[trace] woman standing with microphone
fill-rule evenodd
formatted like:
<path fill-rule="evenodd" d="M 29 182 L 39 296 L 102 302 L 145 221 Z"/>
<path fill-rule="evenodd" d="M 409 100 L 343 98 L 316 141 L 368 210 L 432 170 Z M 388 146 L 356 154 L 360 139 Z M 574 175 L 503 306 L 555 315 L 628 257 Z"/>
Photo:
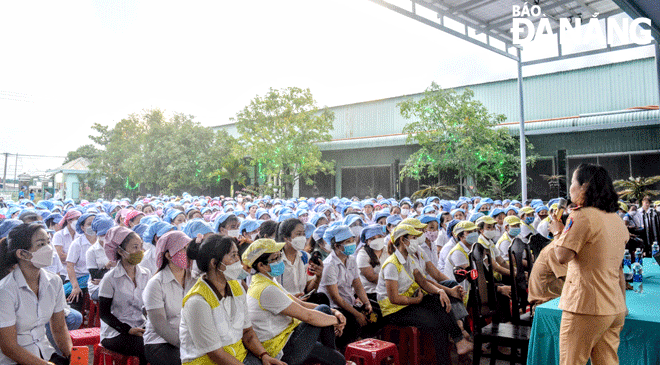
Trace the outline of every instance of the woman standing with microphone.
<path fill-rule="evenodd" d="M 571 200 L 579 206 L 571 212 L 565 226 L 555 216 L 550 224 L 550 231 L 557 239 L 556 256 L 560 264 L 568 264 L 568 271 L 559 306 L 563 311 L 560 332 L 560 365 L 586 364 L 590 357 L 593 365 L 618 364 L 619 335 L 624 323 L 627 310 L 625 300 L 625 282 L 621 266 L 622 256 L 629 234 L 623 222 L 616 213 L 618 208 L 618 198 L 609 175 L 605 169 L 599 166 L 588 164 L 582 164 L 574 171 L 570 188 Z"/>

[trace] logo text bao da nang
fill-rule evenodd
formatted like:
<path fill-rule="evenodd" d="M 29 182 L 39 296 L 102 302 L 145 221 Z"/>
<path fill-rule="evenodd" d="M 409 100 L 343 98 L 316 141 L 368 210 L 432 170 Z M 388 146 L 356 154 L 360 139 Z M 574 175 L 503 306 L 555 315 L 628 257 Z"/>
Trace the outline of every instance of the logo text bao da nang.
<path fill-rule="evenodd" d="M 611 46 L 616 37 L 623 44 L 632 43 L 643 45 L 651 43 L 652 37 L 650 29 L 644 29 L 640 25 L 645 24 L 650 28 L 651 20 L 647 18 L 638 18 L 631 20 L 627 18 L 621 19 L 608 18 L 605 28 L 595 15 L 582 25 L 582 19 L 578 18 L 571 19 L 565 18 L 560 18 L 558 31 L 561 44 L 587 44 L 595 42 L 606 43 Z M 543 14 L 540 5 L 529 6 L 525 4 L 521 6 L 514 5 L 512 13 L 513 17 L 513 25 L 512 29 L 513 43 L 517 45 L 528 43 L 544 35 L 556 35 L 551 26 L 550 19 Z M 527 17 L 540 17 L 537 26 Z M 523 34 L 527 35 L 521 38 Z"/>

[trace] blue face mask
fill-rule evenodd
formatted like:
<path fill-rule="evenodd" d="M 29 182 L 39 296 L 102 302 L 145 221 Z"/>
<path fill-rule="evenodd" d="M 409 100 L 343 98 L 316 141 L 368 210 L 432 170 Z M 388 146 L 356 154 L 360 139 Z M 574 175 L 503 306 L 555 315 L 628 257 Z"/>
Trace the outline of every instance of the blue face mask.
<path fill-rule="evenodd" d="M 348 256 L 352 255 L 356 250 L 356 244 L 354 243 L 350 244 L 348 244 L 343 246 L 343 248 L 344 248 L 342 253 Z"/>
<path fill-rule="evenodd" d="M 279 262 L 269 264 L 270 268 L 270 270 L 269 275 L 274 278 L 279 276 L 282 275 L 285 269 L 285 265 L 283 261 L 282 260 L 278 261 Z"/>
<path fill-rule="evenodd" d="M 534 220 L 534 217 L 526 217 L 525 219 L 525 223 L 528 224 L 532 224 Z"/>
<path fill-rule="evenodd" d="M 520 234 L 521 230 L 521 228 L 519 227 L 511 227 L 509 231 L 509 235 L 512 237 L 515 237 Z"/>

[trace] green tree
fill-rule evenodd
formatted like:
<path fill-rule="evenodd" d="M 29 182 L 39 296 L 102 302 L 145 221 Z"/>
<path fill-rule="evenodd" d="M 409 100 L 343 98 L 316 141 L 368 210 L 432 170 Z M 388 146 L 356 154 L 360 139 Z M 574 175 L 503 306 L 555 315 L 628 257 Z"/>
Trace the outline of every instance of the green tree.
<path fill-rule="evenodd" d="M 330 140 L 330 132 L 335 115 L 327 109 L 320 110 L 309 89 L 291 87 L 280 90 L 271 89 L 263 96 L 257 95 L 235 118 L 238 131 L 241 135 L 240 142 L 245 148 L 244 153 L 251 158 L 251 164 L 258 166 L 259 177 L 273 185 L 281 185 L 285 187 L 285 196 L 291 196 L 293 184 L 296 180 L 303 179 L 309 184 L 313 183 L 311 177 L 319 172 L 333 173 L 333 161 L 321 161 L 321 153 L 316 143 Z"/>
<path fill-rule="evenodd" d="M 91 161 L 95 160 L 99 156 L 100 152 L 93 144 L 87 144 L 80 147 L 73 151 L 69 151 L 65 159 L 64 164 L 74 160 L 80 157 L 83 157 Z"/>
<path fill-rule="evenodd" d="M 209 176 L 219 182 L 222 180 L 228 180 L 230 183 L 230 196 L 234 197 L 234 186 L 237 184 L 245 186 L 247 178 L 248 168 L 240 157 L 231 156 L 231 157 L 222 162 L 220 168 L 210 173 Z"/>
<path fill-rule="evenodd" d="M 505 116 L 490 113 L 480 101 L 474 99 L 474 92 L 467 88 L 461 93 L 440 88 L 436 83 L 432 84 L 419 99 L 412 99 L 399 103 L 401 115 L 411 121 L 403 128 L 403 132 L 408 134 L 407 143 L 411 144 L 416 143 L 421 147 L 408 158 L 401 172 L 401 176 L 419 179 L 425 177 L 437 177 L 443 172 L 456 171 L 461 185 L 468 190 L 478 193 L 482 192 L 500 195 L 511 185 L 519 171 L 519 149 L 517 140 L 510 135 L 507 130 L 496 126 L 505 121 Z M 535 157 L 529 152 L 528 164 L 533 163 Z M 527 146 L 530 150 L 534 147 L 528 142 Z M 473 184 L 467 184 L 471 179 Z"/>
<path fill-rule="evenodd" d="M 626 199 L 631 201 L 634 200 L 641 203 L 642 198 L 647 195 L 652 196 L 660 195 L 660 190 L 653 190 L 654 185 L 660 182 L 660 175 L 656 176 L 642 178 L 642 177 L 635 178 L 631 177 L 627 180 L 618 180 L 613 182 L 614 187 L 616 188 L 619 195 L 622 199 Z"/>

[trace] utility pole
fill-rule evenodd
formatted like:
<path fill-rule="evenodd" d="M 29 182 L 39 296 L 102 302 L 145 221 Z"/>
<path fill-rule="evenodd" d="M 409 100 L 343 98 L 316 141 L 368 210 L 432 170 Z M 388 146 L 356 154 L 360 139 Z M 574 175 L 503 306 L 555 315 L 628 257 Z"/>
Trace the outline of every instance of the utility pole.
<path fill-rule="evenodd" d="M 5 151 L 4 156 L 5 154 L 4 166 L 3 183 L 3 190 L 5 190 L 7 189 L 6 184 L 7 166 L 8 159 L 9 153 L 6 153 Z"/>
<path fill-rule="evenodd" d="M 18 156 L 18 152 L 16 155 L 15 170 L 14 180 L 16 184 L 17 191 L 17 195 L 20 190 L 20 182 L 17 181 L 18 177 L 17 176 Z"/>

